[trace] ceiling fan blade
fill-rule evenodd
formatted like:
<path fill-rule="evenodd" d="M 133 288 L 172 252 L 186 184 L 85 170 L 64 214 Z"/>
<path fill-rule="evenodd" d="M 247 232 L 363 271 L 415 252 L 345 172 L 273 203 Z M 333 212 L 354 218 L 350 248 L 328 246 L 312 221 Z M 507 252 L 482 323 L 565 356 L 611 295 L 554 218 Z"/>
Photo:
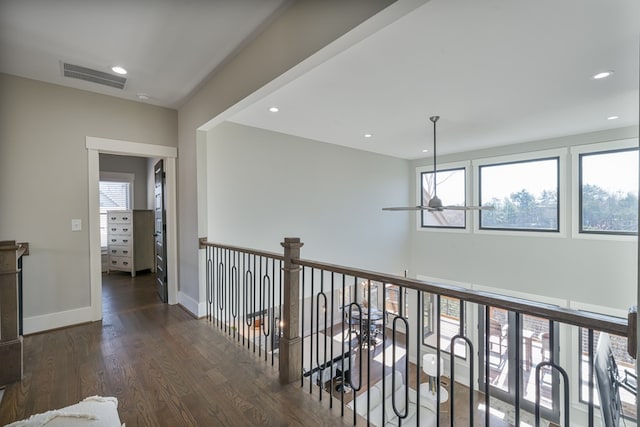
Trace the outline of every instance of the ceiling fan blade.
<path fill-rule="evenodd" d="M 409 206 L 407 207 L 386 207 L 381 209 L 384 211 L 416 211 L 425 210 L 429 211 L 434 209 L 427 206 Z"/>
<path fill-rule="evenodd" d="M 444 206 L 443 208 L 447 210 L 494 210 L 495 208 L 494 206 L 488 205 L 486 206 Z"/>

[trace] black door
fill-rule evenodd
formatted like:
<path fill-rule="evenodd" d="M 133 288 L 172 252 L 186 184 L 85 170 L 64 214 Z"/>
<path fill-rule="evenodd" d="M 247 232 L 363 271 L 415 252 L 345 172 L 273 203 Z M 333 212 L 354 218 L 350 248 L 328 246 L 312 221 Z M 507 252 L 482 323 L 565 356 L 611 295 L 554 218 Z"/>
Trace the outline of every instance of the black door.
<path fill-rule="evenodd" d="M 167 278 L 166 243 L 166 218 L 164 202 L 164 191 L 165 175 L 163 165 L 163 160 L 159 160 L 154 166 L 155 184 L 154 197 L 155 229 L 156 269 L 156 287 L 158 295 L 163 302 L 168 302 Z"/>

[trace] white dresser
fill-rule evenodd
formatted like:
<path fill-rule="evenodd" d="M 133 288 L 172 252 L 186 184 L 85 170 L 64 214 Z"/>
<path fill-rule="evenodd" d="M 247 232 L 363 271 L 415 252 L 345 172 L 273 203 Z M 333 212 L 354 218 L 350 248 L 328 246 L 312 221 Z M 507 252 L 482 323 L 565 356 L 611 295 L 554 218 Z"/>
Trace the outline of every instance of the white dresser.
<path fill-rule="evenodd" d="M 127 210 L 125 211 L 107 211 L 108 253 L 107 272 L 114 270 L 131 272 L 131 277 L 135 277 L 137 271 L 148 269 L 154 270 L 154 223 L 153 210 Z"/>

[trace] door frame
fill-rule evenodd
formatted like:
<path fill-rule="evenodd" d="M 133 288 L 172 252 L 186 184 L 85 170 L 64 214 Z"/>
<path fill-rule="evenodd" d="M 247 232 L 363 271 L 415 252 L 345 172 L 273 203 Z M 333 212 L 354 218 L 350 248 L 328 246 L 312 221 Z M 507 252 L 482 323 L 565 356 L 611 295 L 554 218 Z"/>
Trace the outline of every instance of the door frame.
<path fill-rule="evenodd" d="M 168 285 L 168 304 L 178 304 L 177 243 L 176 186 L 176 168 L 177 148 L 173 147 L 86 136 L 86 146 L 88 158 L 89 230 L 90 286 L 92 321 L 102 320 L 102 285 L 99 204 L 99 153 L 156 158 L 161 158 L 165 160 L 166 184 L 165 188 L 166 196 L 167 245 Z"/>

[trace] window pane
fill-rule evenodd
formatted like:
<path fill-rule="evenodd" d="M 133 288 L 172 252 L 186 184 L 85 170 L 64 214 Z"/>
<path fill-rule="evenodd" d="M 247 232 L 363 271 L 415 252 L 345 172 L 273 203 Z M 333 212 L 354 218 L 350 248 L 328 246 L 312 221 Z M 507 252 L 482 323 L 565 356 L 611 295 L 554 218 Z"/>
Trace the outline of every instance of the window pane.
<path fill-rule="evenodd" d="M 549 158 L 529 161 L 480 166 L 479 170 L 480 180 L 480 204 L 485 205 L 493 205 L 496 210 L 484 210 L 480 212 L 480 228 L 487 229 L 502 229 L 548 231 L 559 231 L 558 185 L 559 187 L 558 158 Z"/>
<path fill-rule="evenodd" d="M 436 348 L 437 342 L 437 330 L 438 324 L 441 328 L 440 337 L 440 348 L 443 352 L 450 353 L 451 349 L 451 338 L 459 334 L 462 321 L 462 309 L 461 300 L 444 296 L 440 296 L 440 322 L 434 322 L 436 310 L 434 306 L 437 299 L 435 295 L 423 293 L 423 343 L 431 347 Z M 466 343 L 462 340 L 456 340 L 454 347 L 454 351 L 455 355 L 462 358 L 466 358 Z M 463 330 L 466 336 L 466 327 L 463 326 Z"/>
<path fill-rule="evenodd" d="M 107 218 L 106 213 L 110 210 L 125 210 L 130 209 L 130 182 L 103 181 L 99 181 L 100 223 L 101 247 L 107 247 Z"/>
<path fill-rule="evenodd" d="M 458 169 L 440 170 L 436 172 L 437 183 L 436 187 L 438 197 L 442 200 L 444 205 L 453 205 L 464 206 L 466 202 L 465 197 L 465 168 Z M 461 210 L 445 210 L 437 212 L 422 211 L 422 227 L 465 228 L 465 211 Z M 423 172 L 421 175 L 422 199 L 421 203 L 423 206 L 428 204 L 434 193 L 433 172 Z"/>
<path fill-rule="evenodd" d="M 580 155 L 580 232 L 614 234 L 637 234 L 638 214 L 638 149 L 593 153 Z"/>
<path fill-rule="evenodd" d="M 619 380 L 623 381 L 628 378 L 629 373 L 635 373 L 635 361 L 629 355 L 627 351 L 627 338 L 613 335 L 609 335 L 611 348 L 617 369 L 616 375 Z M 588 329 L 580 329 L 580 342 L 580 365 L 579 374 L 580 382 L 579 397 L 581 402 L 588 403 L 589 397 L 589 369 L 588 346 Z M 618 391 L 622 406 L 622 413 L 625 417 L 633 420 L 636 419 L 636 398 L 634 394 L 624 387 L 618 387 Z M 593 387 L 594 405 L 599 406 L 600 402 L 598 390 L 596 384 L 596 380 L 594 377 L 593 382 Z M 595 355 L 600 334 L 598 331 L 594 331 L 594 337 L 593 350 Z"/>

